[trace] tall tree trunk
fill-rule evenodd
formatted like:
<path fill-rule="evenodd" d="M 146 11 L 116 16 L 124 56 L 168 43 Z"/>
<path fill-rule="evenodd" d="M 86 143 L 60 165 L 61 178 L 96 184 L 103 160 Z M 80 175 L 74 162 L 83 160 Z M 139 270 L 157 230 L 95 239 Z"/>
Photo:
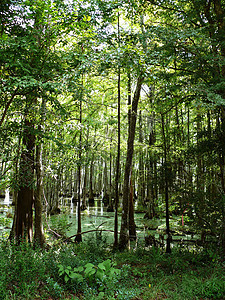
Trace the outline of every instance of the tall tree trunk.
<path fill-rule="evenodd" d="M 112 145 L 112 136 L 110 132 L 110 158 L 109 156 L 110 160 L 110 162 L 109 169 L 110 167 L 109 174 L 109 205 L 107 211 L 112 212 L 114 211 L 112 197 L 112 155 L 111 151 Z"/>
<path fill-rule="evenodd" d="M 133 153 L 135 133 L 136 126 L 137 112 L 138 103 L 140 98 L 140 93 L 142 84 L 144 79 L 141 75 L 137 81 L 136 89 L 134 95 L 132 103 L 132 107 L 130 113 L 130 121 L 128 125 L 128 132 L 127 151 L 124 176 L 123 193 L 122 205 L 123 205 L 122 211 L 121 226 L 119 242 L 119 247 L 121 250 L 125 249 L 129 247 L 129 237 L 128 233 L 129 227 L 128 219 L 129 211 L 129 206 L 130 184 L 130 176 L 132 164 Z"/>
<path fill-rule="evenodd" d="M 221 0 L 215 0 L 213 1 L 214 5 L 214 9 L 216 16 L 216 20 L 218 28 L 218 35 L 216 31 L 216 35 L 215 33 L 217 40 L 219 38 L 221 55 L 224 62 L 225 56 L 225 20 L 224 16 L 225 14 L 225 10 Z M 223 105 L 221 108 L 221 132 L 222 138 L 221 147 L 222 149 L 221 154 L 219 153 L 221 183 L 223 191 L 223 200 L 225 197 L 225 143 L 225 108 Z M 221 231 L 220 238 L 223 254 L 225 257 L 225 201 L 223 201 L 221 210 L 222 214 L 222 227 Z M 224 82 L 225 74 L 225 65 L 224 63 L 220 65 L 221 72 L 220 77 L 221 77 L 223 82 Z M 225 99 L 225 95 L 224 86 L 220 91 L 221 96 Z M 214 26 L 214 24 L 211 25 Z"/>
<path fill-rule="evenodd" d="M 32 242 L 33 238 L 33 213 L 32 209 L 34 200 L 34 191 L 33 187 L 34 183 L 34 149 L 35 145 L 34 126 L 33 121 L 31 116 L 26 115 L 24 123 L 23 144 L 24 149 L 22 150 L 20 162 L 19 177 L 19 186 L 16 206 L 15 215 L 15 237 L 17 242 L 20 242 L 22 240 Z"/>
<path fill-rule="evenodd" d="M 142 113 L 140 109 L 139 116 L 139 144 L 140 142 L 139 148 L 140 146 L 139 155 L 139 159 L 138 178 L 138 202 L 143 208 L 145 205 L 145 175 L 144 168 L 142 144 L 143 144 L 143 137 L 142 118 Z"/>
<path fill-rule="evenodd" d="M 225 198 L 225 153 L 225 109 L 223 106 L 221 109 L 221 150 L 219 154 L 219 160 L 220 172 L 221 184 L 223 193 L 222 197 L 223 201 Z M 222 220 L 222 224 L 220 232 L 220 241 L 222 248 L 223 254 L 225 257 L 225 202 L 224 200 L 221 205 Z"/>
<path fill-rule="evenodd" d="M 146 166 L 146 170 L 147 176 L 146 174 L 147 188 L 147 207 L 146 218 L 153 218 L 155 215 L 155 209 L 156 203 L 155 199 L 157 199 L 157 176 L 156 178 L 157 171 L 154 170 L 154 164 L 156 161 L 156 159 L 154 155 L 154 151 L 152 151 L 152 145 L 153 147 L 156 141 L 155 132 L 155 115 L 153 111 L 149 116 L 148 119 L 147 124 L 149 131 L 149 137 L 148 141 L 149 149 L 147 149 L 146 154 L 147 161 Z M 152 105 L 152 98 L 150 94 L 149 96 L 149 100 Z M 150 90 L 152 90 L 152 87 L 150 87 Z"/>
<path fill-rule="evenodd" d="M 132 176 L 132 171 L 131 169 L 130 184 L 130 188 L 129 205 L 129 239 L 135 241 L 137 237 L 136 232 L 136 226 L 134 218 L 134 195 L 133 191 Z"/>
<path fill-rule="evenodd" d="M 80 99 L 80 108 L 79 106 L 80 112 L 80 130 L 79 141 L 78 164 L 78 194 L 77 213 L 77 218 L 78 222 L 77 231 L 77 235 L 75 239 L 76 242 L 80 242 L 82 241 L 81 228 L 81 168 L 82 150 L 82 99 Z M 82 86 L 83 84 L 83 77 L 82 79 Z"/>
<path fill-rule="evenodd" d="M 42 218 L 42 205 L 43 187 L 43 183 L 42 162 L 42 145 L 43 144 L 39 143 L 36 146 L 36 179 L 37 183 L 36 184 L 36 188 L 34 196 L 35 220 L 34 242 L 41 247 L 43 247 L 45 240 L 43 229 Z M 38 125 L 40 131 L 40 124 L 39 126 Z"/>
<path fill-rule="evenodd" d="M 103 174 L 104 174 L 103 179 L 103 199 L 102 199 L 105 206 L 108 206 L 109 204 L 109 196 L 108 179 L 108 172 L 107 163 L 107 159 L 106 157 L 103 163 L 104 167 Z"/>
<path fill-rule="evenodd" d="M 85 210 L 87 207 L 86 201 L 87 185 L 87 181 L 88 167 L 89 166 L 85 165 L 84 172 L 84 179 L 82 193 L 82 203 L 81 210 Z"/>
<path fill-rule="evenodd" d="M 120 94 L 121 85 L 120 87 L 121 81 L 121 77 L 120 62 L 117 63 L 119 63 L 118 70 L 118 74 L 117 89 L 118 93 L 117 98 L 117 117 L 118 123 L 117 148 L 117 153 L 116 166 L 115 185 L 115 212 L 114 231 L 114 248 L 118 247 L 118 215 L 119 195 L 119 189 L 120 169 L 120 112 L 121 92 Z M 120 47 L 120 13 L 118 12 L 117 24 L 118 28 L 118 47 Z"/>
<path fill-rule="evenodd" d="M 36 148 L 36 169 L 35 167 L 36 173 L 36 189 L 34 195 L 35 221 L 35 223 L 34 242 L 41 247 L 43 247 L 45 243 L 45 238 L 43 229 L 42 218 L 42 212 L 43 208 L 42 204 L 43 196 L 43 178 L 42 157 L 42 142 L 41 137 L 37 137 Z M 40 135 L 41 133 L 41 125 L 44 122 L 45 112 L 45 101 L 43 98 L 40 111 L 41 119 L 41 124 L 39 123 L 38 126 L 38 131 Z"/>
<path fill-rule="evenodd" d="M 85 152 L 86 157 L 85 170 L 83 186 L 82 194 L 83 198 L 82 201 L 82 205 L 81 209 L 84 210 L 87 208 L 86 198 L 87 196 L 88 177 L 88 166 L 87 161 L 88 155 L 88 151 Z M 88 145 L 89 135 L 89 127 L 87 129 L 86 138 L 86 142 Z"/>
<path fill-rule="evenodd" d="M 169 172 L 168 168 L 167 153 L 167 144 L 166 140 L 165 127 L 164 116 L 163 114 L 161 115 L 162 119 L 162 129 L 164 154 L 164 175 L 165 189 L 165 193 L 166 211 L 166 231 L 167 235 L 166 246 L 166 253 L 171 253 L 171 247 L 170 245 L 171 241 L 171 236 L 169 220 L 169 196 L 168 183 L 168 179 L 170 175 Z"/>
<path fill-rule="evenodd" d="M 94 203 L 94 199 L 93 184 L 93 177 L 94 161 L 94 155 L 92 155 L 92 158 L 90 168 L 90 174 L 89 181 L 90 179 L 89 186 L 89 204 L 93 205 Z"/>
<path fill-rule="evenodd" d="M 114 231 L 114 247 L 117 247 L 118 245 L 118 213 L 119 195 L 119 187 L 120 169 L 120 68 L 119 66 L 118 75 L 118 109 L 117 113 L 118 123 L 118 132 L 117 151 L 116 167 L 115 186 L 115 212 Z"/>

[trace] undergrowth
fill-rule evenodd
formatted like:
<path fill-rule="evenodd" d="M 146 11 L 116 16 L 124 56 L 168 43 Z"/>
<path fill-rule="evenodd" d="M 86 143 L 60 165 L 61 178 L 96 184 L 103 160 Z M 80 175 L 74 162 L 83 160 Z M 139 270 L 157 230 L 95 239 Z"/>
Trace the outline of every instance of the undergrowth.
<path fill-rule="evenodd" d="M 192 251 L 178 248 L 173 248 L 172 254 L 168 255 L 155 247 L 146 249 L 142 246 L 125 252 L 114 251 L 92 236 L 88 241 L 78 244 L 71 243 L 67 244 L 55 244 L 47 250 L 35 249 L 25 243 L 18 246 L 12 245 L 5 241 L 0 243 L 0 299 L 29 299 L 33 300 L 40 299 L 119 299 L 123 300 L 130 299 L 142 300 L 153 299 L 225 299 L 225 262 L 211 250 L 196 249 Z"/>

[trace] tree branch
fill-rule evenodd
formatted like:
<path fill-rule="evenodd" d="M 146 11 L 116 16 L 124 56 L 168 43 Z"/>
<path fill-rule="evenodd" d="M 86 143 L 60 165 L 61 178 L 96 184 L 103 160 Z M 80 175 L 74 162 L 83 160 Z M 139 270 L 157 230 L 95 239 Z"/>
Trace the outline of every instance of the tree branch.
<path fill-rule="evenodd" d="M 18 86 L 12 95 L 10 99 L 6 105 L 6 106 L 2 115 L 0 122 L 0 126 L 1 126 L 4 120 L 8 110 L 13 101 L 13 100 L 16 95 L 19 88 Z"/>
<path fill-rule="evenodd" d="M 63 242 L 65 242 L 72 238 L 78 236 L 76 235 L 80 235 L 92 232 L 102 231 L 106 232 L 110 232 L 114 233 L 114 230 L 100 229 L 92 229 L 94 230 L 90 230 L 76 234 L 73 235 L 63 240 Z"/>

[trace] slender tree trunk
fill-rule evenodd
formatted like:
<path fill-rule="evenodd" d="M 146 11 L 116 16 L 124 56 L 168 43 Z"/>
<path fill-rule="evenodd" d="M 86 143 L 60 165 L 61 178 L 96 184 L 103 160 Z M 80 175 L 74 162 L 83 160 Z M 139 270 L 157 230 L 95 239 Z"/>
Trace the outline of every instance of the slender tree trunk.
<path fill-rule="evenodd" d="M 43 247 L 45 240 L 43 229 L 42 220 L 42 203 L 43 187 L 43 183 L 42 162 L 42 144 L 40 143 L 36 145 L 36 181 L 37 179 L 34 202 L 35 214 L 35 225 L 34 242 L 41 247 Z M 40 124 L 39 126 L 39 131 L 40 129 Z"/>
<path fill-rule="evenodd" d="M 78 155 L 79 159 L 78 164 L 78 194 L 77 213 L 77 218 L 78 222 L 77 235 L 75 239 L 76 242 L 80 242 L 82 241 L 81 228 L 81 168 L 82 150 L 82 99 L 80 99 L 80 127 L 79 146 L 79 150 Z M 82 85 L 83 83 L 83 77 L 82 79 Z"/>
<path fill-rule="evenodd" d="M 115 186 L 115 213 L 114 232 L 114 247 L 117 247 L 118 245 L 118 213 L 119 195 L 119 187 L 120 169 L 120 99 L 120 68 L 119 66 L 118 73 L 118 109 L 117 113 L 118 123 L 118 132 L 117 151 L 116 167 Z"/>
<path fill-rule="evenodd" d="M 119 189 L 120 169 L 120 117 L 121 87 L 121 77 L 120 60 L 118 63 L 118 70 L 117 91 L 118 92 L 117 99 L 117 119 L 118 123 L 117 144 L 117 153 L 116 166 L 115 187 L 115 212 L 114 231 L 114 247 L 117 248 L 118 246 L 118 215 L 119 195 Z M 118 11 L 117 22 L 117 29 L 118 47 L 120 47 L 120 14 Z"/>
<path fill-rule="evenodd" d="M 87 185 L 87 181 L 88 167 L 89 166 L 85 165 L 84 172 L 84 180 L 83 184 L 82 197 L 82 203 L 81 210 L 85 210 L 87 207 L 86 201 Z"/>
<path fill-rule="evenodd" d="M 35 221 L 35 223 L 34 242 L 41 247 L 43 247 L 45 243 L 45 238 L 43 229 L 42 218 L 42 214 L 43 206 L 42 208 L 43 190 L 43 178 L 42 157 L 42 142 L 41 137 L 37 138 L 36 147 L 36 189 L 34 195 Z M 39 122 L 43 123 L 44 119 L 45 109 L 45 101 L 44 98 L 42 101 L 42 105 L 40 111 L 41 117 L 41 121 Z M 38 128 L 39 134 L 41 131 L 41 124 L 38 124 Z"/>
<path fill-rule="evenodd" d="M 112 197 L 112 156 L 111 152 L 112 144 L 112 136 L 110 132 L 110 158 L 109 173 L 109 205 L 107 211 L 112 212 L 114 212 Z"/>
<path fill-rule="evenodd" d="M 171 253 L 171 245 L 170 247 L 171 240 L 171 236 L 169 220 L 169 196 L 168 183 L 168 179 L 170 175 L 168 171 L 167 151 L 167 146 L 165 130 L 165 125 L 164 118 L 163 114 L 161 115 L 162 119 L 162 132 L 163 136 L 164 160 L 164 170 L 165 178 L 164 176 L 165 186 L 165 193 L 166 211 L 166 231 L 167 235 L 166 246 L 166 253 Z"/>
<path fill-rule="evenodd" d="M 142 113 L 140 109 L 139 116 L 139 141 L 140 145 L 139 158 L 138 179 L 138 203 L 140 203 L 141 207 L 144 207 L 145 205 L 145 177 L 144 166 L 143 155 L 143 151 L 141 145 L 143 144 L 143 140 L 142 117 Z"/>
<path fill-rule="evenodd" d="M 133 191 L 132 176 L 132 171 L 131 169 L 130 184 L 130 188 L 129 205 L 129 239 L 135 241 L 137 237 L 136 232 L 136 226 L 134 218 L 134 195 Z"/>
<path fill-rule="evenodd" d="M 136 89 L 134 95 L 132 103 L 132 107 L 130 113 L 130 121 L 128 125 L 128 131 L 127 152 L 124 175 L 123 192 L 122 206 L 123 205 L 122 211 L 121 226 L 119 243 L 119 247 L 121 250 L 125 249 L 129 247 L 129 237 L 128 233 L 129 227 L 128 219 L 129 209 L 130 182 L 130 176 L 132 163 L 134 143 L 136 125 L 137 113 L 138 101 L 139 103 L 141 87 L 143 82 L 143 78 L 144 77 L 140 76 L 137 81 Z"/>
<path fill-rule="evenodd" d="M 90 175 L 89 190 L 89 204 L 93 205 L 94 203 L 94 199 L 93 184 L 93 177 L 94 161 L 94 155 L 92 155 L 92 158 L 90 168 Z"/>
<path fill-rule="evenodd" d="M 107 164 L 107 160 L 106 157 L 103 163 L 104 167 L 103 174 L 104 174 L 103 179 L 103 202 L 105 206 L 109 206 L 109 197 L 108 180 L 108 171 Z"/>
<path fill-rule="evenodd" d="M 223 106 L 221 109 L 221 128 L 222 146 L 222 150 L 220 154 L 219 155 L 220 176 L 221 180 L 221 184 L 223 192 L 223 200 L 225 197 L 225 153 L 225 143 L 224 145 L 225 137 L 225 109 Z M 222 221 L 222 227 L 220 231 L 220 241 L 222 248 L 223 254 L 225 257 L 225 201 L 223 201 L 221 205 Z"/>
<path fill-rule="evenodd" d="M 82 205 L 81 209 L 84 210 L 87 208 L 86 198 L 87 194 L 88 178 L 88 166 L 87 161 L 88 155 L 88 151 L 85 152 L 86 156 L 86 160 L 85 169 L 84 179 L 82 195 L 83 195 L 82 204 Z M 87 129 L 86 142 L 88 145 L 89 135 L 89 127 Z"/>

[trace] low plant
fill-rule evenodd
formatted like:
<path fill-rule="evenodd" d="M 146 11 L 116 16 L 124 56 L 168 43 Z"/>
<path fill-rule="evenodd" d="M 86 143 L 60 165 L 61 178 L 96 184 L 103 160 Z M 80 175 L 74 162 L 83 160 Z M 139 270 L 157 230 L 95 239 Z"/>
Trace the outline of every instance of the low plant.
<path fill-rule="evenodd" d="M 49 294 L 53 297 L 58 299 L 62 297 L 63 288 L 59 285 L 60 284 L 53 279 L 54 278 L 48 277 L 46 280 L 46 289 Z"/>
<path fill-rule="evenodd" d="M 119 299 L 123 300 L 140 299 L 144 300 L 161 298 L 166 299 L 225 299 L 225 265 L 223 259 L 209 250 L 205 251 L 200 249 L 191 250 L 174 247 L 170 255 L 157 248 L 138 247 L 132 250 L 123 252 L 111 251 L 107 245 L 102 245 L 101 249 L 97 249 L 98 240 L 91 243 L 81 243 L 55 244 L 46 250 L 35 248 L 25 242 L 15 246 L 7 241 L 0 243 L 0 300 L 47 299 L 95 300 L 108 299 L 108 300 Z"/>
<path fill-rule="evenodd" d="M 63 277 L 66 283 L 71 280 L 72 281 L 76 281 L 77 283 L 81 283 L 85 281 L 90 285 L 93 285 L 98 284 L 98 290 L 100 291 L 104 290 L 104 285 L 107 285 L 108 282 L 112 281 L 115 276 L 120 273 L 119 269 L 115 268 L 116 264 L 114 263 L 109 259 L 108 259 L 96 265 L 92 264 L 93 263 L 88 263 L 83 266 L 80 266 L 72 268 L 71 266 L 64 266 L 60 264 L 58 267 L 59 267 L 59 276 Z"/>
<path fill-rule="evenodd" d="M 8 227 L 11 226 L 12 220 L 13 219 L 6 216 L 0 216 L 0 226 Z"/>
<path fill-rule="evenodd" d="M 61 216 L 56 215 L 51 217 L 51 229 L 55 231 L 59 234 L 64 237 L 66 237 L 66 234 L 70 229 L 72 225 L 71 221 L 70 223 L 67 215 L 59 215 Z"/>

